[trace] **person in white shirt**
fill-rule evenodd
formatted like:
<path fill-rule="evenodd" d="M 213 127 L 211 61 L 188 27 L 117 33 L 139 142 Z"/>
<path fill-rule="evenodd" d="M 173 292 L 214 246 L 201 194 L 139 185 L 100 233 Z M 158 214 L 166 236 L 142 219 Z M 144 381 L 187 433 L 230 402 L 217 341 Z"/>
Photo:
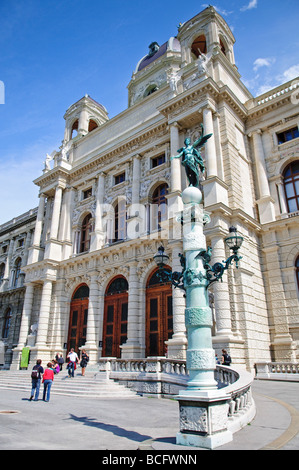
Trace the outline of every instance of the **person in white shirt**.
<path fill-rule="evenodd" d="M 68 361 L 69 359 L 68 370 L 69 377 L 74 377 L 74 374 L 75 366 L 79 359 L 77 353 L 75 353 L 73 347 L 67 357 Z"/>

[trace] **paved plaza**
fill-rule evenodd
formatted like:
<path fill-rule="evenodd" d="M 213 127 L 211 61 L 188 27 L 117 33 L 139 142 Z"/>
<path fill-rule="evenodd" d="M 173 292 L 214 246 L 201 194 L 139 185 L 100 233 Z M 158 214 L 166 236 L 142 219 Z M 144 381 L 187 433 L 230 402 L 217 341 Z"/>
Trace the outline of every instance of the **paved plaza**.
<path fill-rule="evenodd" d="M 99 399 L 58 396 L 53 393 L 49 403 L 43 402 L 41 393 L 39 402 L 30 402 L 25 391 L 16 391 L 0 390 L 0 450 L 67 450 L 134 451 L 138 450 L 163 452 L 203 450 L 189 447 L 177 446 L 174 441 L 179 428 L 179 417 L 178 404 L 175 400 L 140 397 L 132 398 L 109 398 Z M 258 450 L 262 449 L 285 450 L 299 450 L 299 383 L 267 381 L 254 381 L 253 394 L 257 408 L 256 416 L 253 422 L 234 435 L 234 441 L 215 450 Z"/>

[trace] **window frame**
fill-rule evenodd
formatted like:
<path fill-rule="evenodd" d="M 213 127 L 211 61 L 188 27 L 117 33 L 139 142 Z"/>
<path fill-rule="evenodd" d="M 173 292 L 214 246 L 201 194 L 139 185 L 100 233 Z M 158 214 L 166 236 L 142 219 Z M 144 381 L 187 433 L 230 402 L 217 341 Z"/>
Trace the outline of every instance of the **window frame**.
<path fill-rule="evenodd" d="M 90 243 L 91 239 L 90 234 L 92 231 L 92 223 L 91 218 L 92 220 L 92 216 L 89 212 L 84 218 L 82 222 L 81 230 L 80 235 L 80 246 L 79 253 L 84 253 L 89 251 L 90 247 Z"/>
<path fill-rule="evenodd" d="M 290 213 L 299 211 L 299 170 L 297 173 L 292 171 L 294 170 L 292 168 L 296 163 L 299 167 L 299 160 L 296 160 L 287 165 L 283 172 L 282 177 L 283 175 L 283 182 L 285 197 L 286 204 L 288 212 Z M 289 195 L 288 193 L 289 189 L 287 189 L 287 185 L 292 185 L 293 195 Z M 290 201 L 294 201 L 294 199 L 297 207 L 294 211 L 290 205 Z M 290 171 L 290 175 L 286 177 L 286 174 L 289 169 Z M 296 186 L 298 186 L 298 191 L 296 187 Z"/>
<path fill-rule="evenodd" d="M 299 132 L 298 125 L 295 125 L 295 126 L 284 130 L 279 132 L 276 132 L 276 136 L 278 145 L 282 145 L 295 139 L 299 138 Z M 287 133 L 291 133 L 290 132 L 292 133 L 292 137 L 291 138 L 287 138 Z M 283 136 L 283 140 L 281 140 L 282 138 Z M 296 133 L 297 135 L 294 134 Z"/>
<path fill-rule="evenodd" d="M 9 307 L 6 311 L 4 319 L 3 327 L 2 332 L 2 338 L 4 339 L 8 339 L 10 327 L 11 327 L 12 311 L 13 310 Z"/>

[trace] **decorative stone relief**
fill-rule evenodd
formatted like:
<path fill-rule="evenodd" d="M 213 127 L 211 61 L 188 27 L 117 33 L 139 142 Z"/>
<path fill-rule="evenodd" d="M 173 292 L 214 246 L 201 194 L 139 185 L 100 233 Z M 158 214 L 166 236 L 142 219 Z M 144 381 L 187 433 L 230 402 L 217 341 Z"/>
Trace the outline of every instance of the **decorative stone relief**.
<path fill-rule="evenodd" d="M 208 433 L 208 422 L 207 409 L 203 407 L 180 406 L 180 428 L 181 432 L 188 431 L 193 431 L 203 433 Z"/>
<path fill-rule="evenodd" d="M 209 370 L 215 368 L 215 354 L 213 349 L 198 349 L 196 350 L 187 350 L 187 363 L 190 364 L 189 369 L 192 370 L 205 369 Z"/>

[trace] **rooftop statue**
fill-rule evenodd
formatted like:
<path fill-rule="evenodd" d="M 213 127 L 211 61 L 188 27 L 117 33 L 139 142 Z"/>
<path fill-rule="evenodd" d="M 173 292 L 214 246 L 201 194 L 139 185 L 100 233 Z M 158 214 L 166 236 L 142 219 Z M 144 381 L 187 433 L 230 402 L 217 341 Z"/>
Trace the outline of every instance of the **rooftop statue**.
<path fill-rule="evenodd" d="M 213 134 L 209 134 L 204 136 L 203 126 L 201 123 L 202 132 L 201 137 L 191 144 L 191 140 L 189 137 L 184 140 L 185 146 L 177 151 L 179 155 L 171 157 L 171 161 L 174 158 L 178 158 L 182 157 L 182 164 L 185 168 L 187 178 L 189 182 L 189 186 L 199 187 L 199 168 L 202 173 L 206 170 L 199 149 L 204 146 L 207 141 Z"/>

